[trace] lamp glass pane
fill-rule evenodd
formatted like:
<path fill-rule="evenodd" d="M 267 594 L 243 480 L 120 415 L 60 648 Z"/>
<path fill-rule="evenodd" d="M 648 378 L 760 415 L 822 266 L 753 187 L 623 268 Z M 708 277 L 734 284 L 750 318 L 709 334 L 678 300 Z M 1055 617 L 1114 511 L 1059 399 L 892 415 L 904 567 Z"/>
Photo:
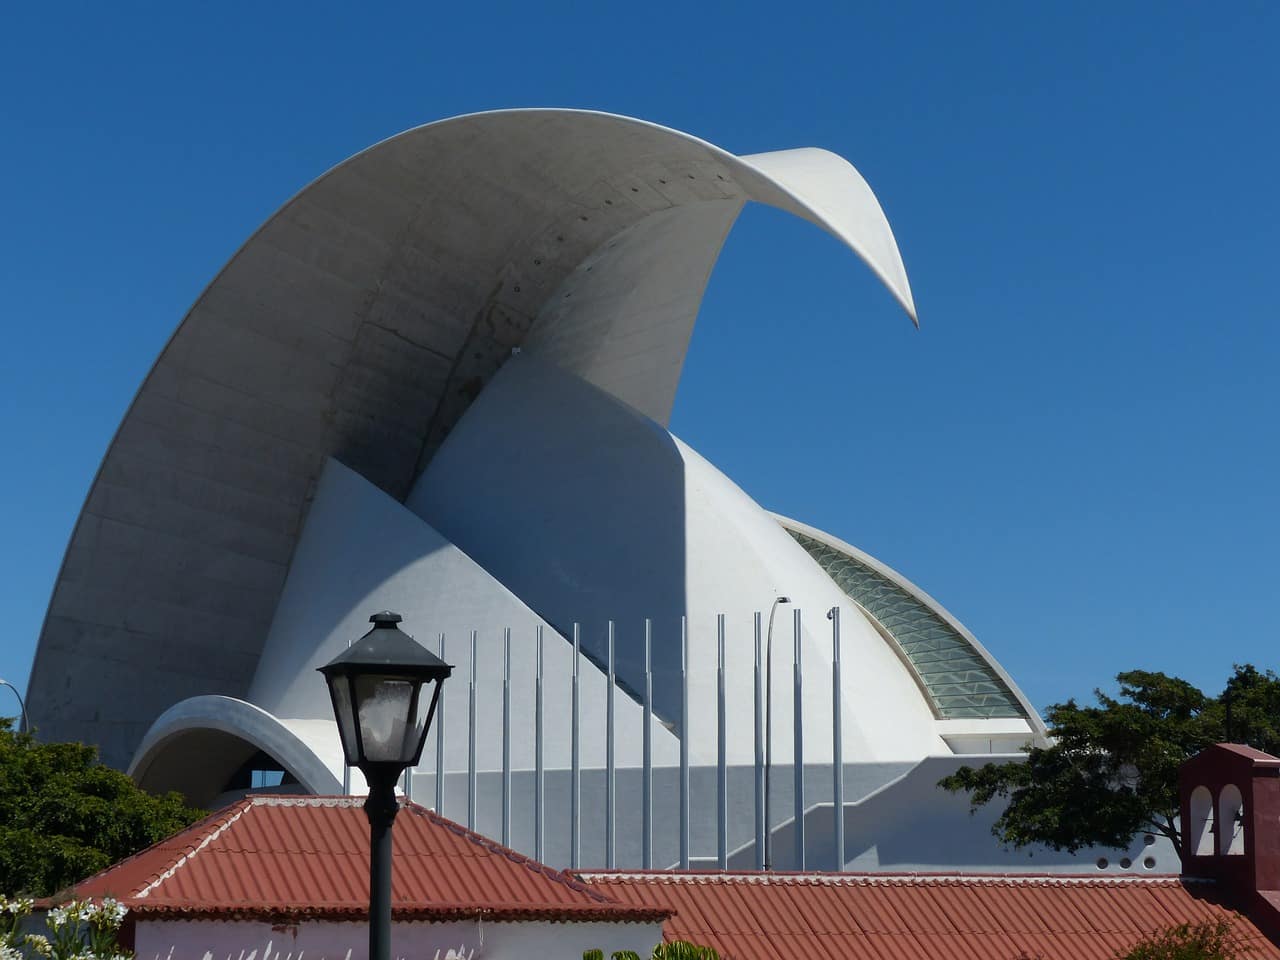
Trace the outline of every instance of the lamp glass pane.
<path fill-rule="evenodd" d="M 422 734 L 423 717 L 419 716 L 420 711 L 413 709 L 413 695 L 417 682 L 392 677 L 366 676 L 356 678 L 356 692 L 359 705 L 359 720 L 364 749 L 364 760 L 371 762 L 411 762 Z"/>
<path fill-rule="evenodd" d="M 346 763 L 353 766 L 359 762 L 357 739 L 355 733 L 355 724 L 354 709 L 350 694 L 350 680 L 345 676 L 336 676 L 329 680 Z"/>

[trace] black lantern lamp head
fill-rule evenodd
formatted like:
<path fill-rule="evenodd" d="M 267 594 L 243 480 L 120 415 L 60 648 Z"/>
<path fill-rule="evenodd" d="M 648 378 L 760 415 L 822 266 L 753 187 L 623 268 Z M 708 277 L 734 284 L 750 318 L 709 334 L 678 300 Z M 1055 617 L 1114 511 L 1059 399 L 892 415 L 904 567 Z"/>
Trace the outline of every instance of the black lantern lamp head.
<path fill-rule="evenodd" d="M 370 617 L 373 628 L 350 648 L 319 669 L 328 683 L 347 765 L 359 767 L 370 780 L 397 777 L 403 769 L 418 763 L 437 704 L 441 683 L 454 669 L 398 628 L 402 616 L 385 610 Z"/>

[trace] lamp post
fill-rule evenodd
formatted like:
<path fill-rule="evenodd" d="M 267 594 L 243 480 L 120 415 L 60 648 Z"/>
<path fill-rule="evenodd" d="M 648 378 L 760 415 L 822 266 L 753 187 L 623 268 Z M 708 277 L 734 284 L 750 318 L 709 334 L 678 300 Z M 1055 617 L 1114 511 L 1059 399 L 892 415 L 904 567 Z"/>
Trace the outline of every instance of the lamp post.
<path fill-rule="evenodd" d="M 401 615 L 386 611 L 371 616 L 372 630 L 320 670 L 328 684 L 347 766 L 358 766 L 370 787 L 364 807 L 371 829 L 369 938 L 369 960 L 390 960 L 392 823 L 399 809 L 394 786 L 405 769 L 418 762 L 437 705 L 442 681 L 451 675 L 452 668 L 398 628 Z M 430 686 L 429 707 L 422 709 L 424 688 Z"/>
<path fill-rule="evenodd" d="M 18 701 L 21 711 L 19 733 L 30 732 L 30 726 L 24 701 L 16 686 L 4 679 L 0 677 L 0 685 L 11 689 Z"/>
<path fill-rule="evenodd" d="M 771 785 L 772 741 L 772 630 L 777 606 L 791 602 L 789 597 L 780 595 L 775 598 L 770 609 L 768 624 L 766 647 L 766 738 L 764 782 L 764 811 L 765 843 L 764 866 L 765 871 L 772 869 Z"/>

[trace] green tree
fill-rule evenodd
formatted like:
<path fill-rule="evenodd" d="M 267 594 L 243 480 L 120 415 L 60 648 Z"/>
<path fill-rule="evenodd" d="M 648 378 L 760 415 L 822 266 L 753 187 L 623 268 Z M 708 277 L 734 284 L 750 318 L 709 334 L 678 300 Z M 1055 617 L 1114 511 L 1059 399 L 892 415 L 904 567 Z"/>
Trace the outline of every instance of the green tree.
<path fill-rule="evenodd" d="M 1226 739 L 1232 742 L 1244 743 L 1273 753 L 1280 744 L 1280 685 L 1274 672 L 1259 672 L 1252 664 L 1237 665 L 1220 699 Z"/>
<path fill-rule="evenodd" d="M 1116 698 L 1095 690 L 1097 706 L 1080 706 L 1073 700 L 1047 708 L 1050 744 L 1029 749 L 1026 762 L 966 767 L 938 782 L 945 790 L 970 793 L 971 810 L 1001 798 L 1007 804 L 991 830 L 1001 841 L 1016 848 L 1038 843 L 1073 853 L 1089 845 L 1125 849 L 1137 833 L 1151 831 L 1168 837 L 1181 858 L 1182 846 L 1176 776 L 1181 763 L 1206 747 L 1229 738 L 1271 753 L 1280 751 L 1280 676 L 1245 665 L 1237 666 L 1222 695 L 1210 697 L 1186 681 L 1157 672 L 1131 671 L 1117 675 L 1120 690 Z"/>
<path fill-rule="evenodd" d="M 38 743 L 31 735 L 14 733 L 11 720 L 0 719 L 0 893 L 48 896 L 185 827 L 203 813 L 187 807 L 178 793 L 154 797 L 137 787 L 128 776 L 99 762 L 94 748 L 78 743 Z"/>
<path fill-rule="evenodd" d="M 1153 934 L 1125 952 L 1117 953 L 1117 960 L 1237 960 L 1252 952 L 1248 946 L 1240 943 L 1235 939 L 1230 922 L 1224 919 L 1193 924 L 1184 924 Z"/>

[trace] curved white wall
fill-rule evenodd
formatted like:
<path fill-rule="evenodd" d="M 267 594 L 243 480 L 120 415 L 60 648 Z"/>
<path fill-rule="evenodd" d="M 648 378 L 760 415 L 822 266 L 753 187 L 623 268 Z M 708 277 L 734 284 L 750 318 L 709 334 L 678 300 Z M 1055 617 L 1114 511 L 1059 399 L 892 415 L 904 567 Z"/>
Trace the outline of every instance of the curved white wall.
<path fill-rule="evenodd" d="M 715 763 L 716 614 L 728 616 L 727 684 L 735 692 L 728 704 L 729 763 L 750 763 L 754 752 L 753 702 L 749 694 L 754 661 L 753 611 L 767 611 L 774 596 L 785 592 L 806 615 L 803 636 L 805 741 L 811 759 L 829 759 L 831 723 L 830 629 L 824 613 L 835 604 L 843 608 L 845 756 L 848 761 L 914 760 L 948 750 L 935 731 L 933 717 L 915 684 L 888 645 L 818 566 L 775 520 L 714 467 L 646 416 L 564 370 L 526 353 L 504 367 L 455 428 L 411 493 L 407 504 L 543 617 L 558 624 L 582 621 L 584 645 L 600 653 L 607 619 L 618 620 L 619 676 L 637 690 L 643 680 L 642 625 L 645 616 L 653 620 L 656 710 L 669 721 L 679 721 L 679 625 L 682 614 L 689 620 L 693 763 Z M 782 607 L 774 631 L 774 748 L 789 757 L 792 732 L 791 611 Z"/>

